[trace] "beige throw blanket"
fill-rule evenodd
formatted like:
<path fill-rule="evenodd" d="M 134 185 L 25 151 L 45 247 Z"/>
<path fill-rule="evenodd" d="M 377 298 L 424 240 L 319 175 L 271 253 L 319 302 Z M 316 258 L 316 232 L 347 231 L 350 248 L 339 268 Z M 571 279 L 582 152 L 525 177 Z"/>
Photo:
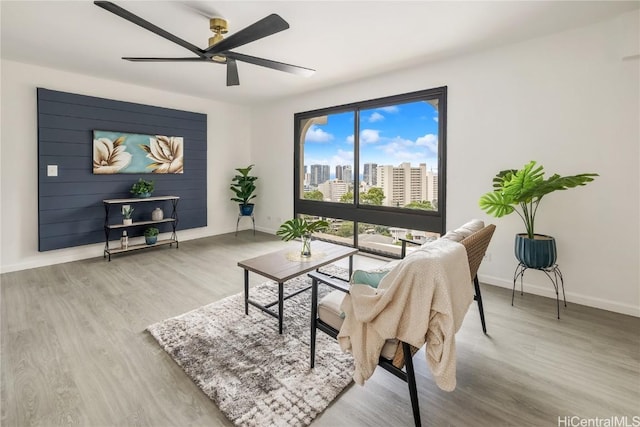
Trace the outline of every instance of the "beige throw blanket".
<path fill-rule="evenodd" d="M 444 239 L 440 239 L 410 254 L 384 277 L 376 289 L 366 285 L 354 284 L 344 299 L 341 308 L 345 314 L 345 320 L 339 333 L 338 338 L 341 348 L 353 354 L 355 362 L 354 380 L 361 385 L 373 374 L 386 339 L 396 338 L 419 348 L 426 343 L 427 360 L 438 386 L 445 391 L 454 390 L 456 383 L 455 334 L 459 329 L 474 295 L 465 248 L 461 244 Z"/>

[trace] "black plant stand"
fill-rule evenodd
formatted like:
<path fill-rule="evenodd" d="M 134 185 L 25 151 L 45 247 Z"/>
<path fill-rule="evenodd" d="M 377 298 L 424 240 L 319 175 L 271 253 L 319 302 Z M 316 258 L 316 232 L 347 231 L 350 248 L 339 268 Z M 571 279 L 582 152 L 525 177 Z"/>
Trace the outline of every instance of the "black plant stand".
<path fill-rule="evenodd" d="M 252 213 L 249 215 L 244 215 L 241 213 L 240 212 L 237 219 L 235 236 L 237 236 L 239 223 L 242 217 L 250 217 L 252 221 L 253 225 L 253 233 L 255 237 L 255 221 L 254 214 Z"/>
<path fill-rule="evenodd" d="M 514 273 L 512 297 L 512 307 L 514 303 L 514 299 L 516 283 L 518 277 L 520 278 L 521 290 L 521 295 L 523 295 L 523 278 L 524 274 L 527 269 L 535 269 L 544 272 L 551 282 L 555 289 L 557 306 L 557 318 L 560 319 L 559 304 L 559 285 L 561 286 L 563 294 L 564 306 L 567 307 L 563 278 L 562 274 L 557 264 L 555 264 L 550 267 L 541 268 L 529 267 L 522 263 L 519 263 Z"/>

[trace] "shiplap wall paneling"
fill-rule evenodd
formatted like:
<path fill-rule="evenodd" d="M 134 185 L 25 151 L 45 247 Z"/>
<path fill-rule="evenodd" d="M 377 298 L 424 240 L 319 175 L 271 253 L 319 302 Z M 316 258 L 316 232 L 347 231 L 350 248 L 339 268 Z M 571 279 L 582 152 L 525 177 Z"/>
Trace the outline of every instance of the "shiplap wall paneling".
<path fill-rule="evenodd" d="M 207 226 L 207 116 L 203 114 L 69 93 L 38 88 L 38 210 L 39 250 L 43 251 L 89 244 L 104 241 L 104 199 L 130 197 L 129 190 L 132 184 L 141 177 L 155 181 L 154 195 L 176 195 L 181 197 L 178 206 L 178 230 Z M 180 136 L 184 137 L 184 174 L 128 174 L 94 175 L 92 170 L 93 148 L 93 130 L 101 130 L 154 135 Z M 160 206 L 168 217 L 172 209 L 169 202 L 135 204 L 134 220 L 149 219 L 154 208 Z M 58 165 L 58 176 L 47 176 L 47 165 Z M 111 215 L 115 224 L 123 219 L 117 209 L 111 208 Z M 141 235 L 144 228 L 133 228 L 128 230 L 131 236 Z M 170 231 L 170 225 L 162 224 L 160 231 Z M 115 240 L 119 237 L 112 233 L 111 238 Z"/>

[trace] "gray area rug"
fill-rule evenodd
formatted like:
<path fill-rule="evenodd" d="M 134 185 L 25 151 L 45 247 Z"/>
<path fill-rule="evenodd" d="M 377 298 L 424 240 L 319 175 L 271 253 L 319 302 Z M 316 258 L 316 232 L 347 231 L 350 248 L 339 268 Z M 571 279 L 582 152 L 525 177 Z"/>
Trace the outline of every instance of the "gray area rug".
<path fill-rule="evenodd" d="M 244 299 L 241 293 L 152 325 L 146 328 L 162 347 L 234 424 L 240 426 L 308 426 L 352 380 L 353 362 L 351 355 L 343 353 L 334 339 L 319 331 L 317 337 L 315 369 L 309 369 L 310 309 L 311 290 L 307 290 L 284 302 L 285 319 L 283 335 L 278 335 L 278 320 L 249 305 L 249 315 L 244 315 Z M 251 288 L 250 298 L 264 304 L 277 300 L 277 283 L 267 282 Z M 285 295 L 310 284 L 310 279 L 305 275 L 285 283 Z M 347 278 L 346 269 L 327 267 L 324 271 Z M 327 289 L 320 289 L 320 295 L 328 293 Z"/>

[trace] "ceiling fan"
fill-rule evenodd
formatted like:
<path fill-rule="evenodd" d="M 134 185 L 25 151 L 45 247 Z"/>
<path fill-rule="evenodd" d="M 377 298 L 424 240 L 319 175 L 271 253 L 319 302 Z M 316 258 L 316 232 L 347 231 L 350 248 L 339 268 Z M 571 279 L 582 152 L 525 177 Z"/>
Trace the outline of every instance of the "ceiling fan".
<path fill-rule="evenodd" d="M 170 33 L 163 29 L 108 1 L 94 1 L 94 4 L 118 16 L 142 27 L 193 52 L 197 56 L 176 58 L 138 57 L 125 57 L 121 59 L 137 62 L 204 62 L 227 65 L 227 86 L 239 85 L 239 79 L 236 61 L 244 62 L 268 68 L 304 76 L 311 76 L 315 70 L 230 51 L 233 49 L 271 35 L 289 28 L 289 24 L 277 14 L 272 14 L 233 34 L 227 38 L 222 37 L 228 32 L 227 20 L 215 17 L 210 19 L 210 29 L 216 34 L 209 39 L 209 46 L 204 50 Z"/>

